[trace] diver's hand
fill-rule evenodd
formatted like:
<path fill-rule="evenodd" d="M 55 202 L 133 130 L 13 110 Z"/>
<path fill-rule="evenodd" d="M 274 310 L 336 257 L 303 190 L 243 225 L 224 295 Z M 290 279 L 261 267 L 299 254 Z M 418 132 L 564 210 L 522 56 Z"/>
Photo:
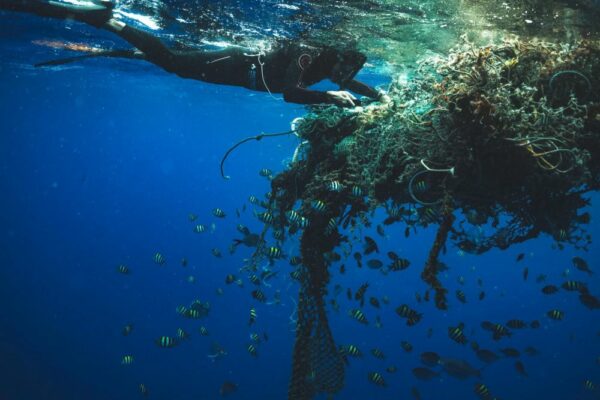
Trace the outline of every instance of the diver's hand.
<path fill-rule="evenodd" d="M 346 91 L 326 91 L 330 102 L 339 106 L 344 107 L 354 107 L 360 104 L 360 101 L 354 96 L 350 93 Z"/>
<path fill-rule="evenodd" d="M 391 102 L 391 98 L 387 93 L 383 91 L 379 91 L 377 100 L 381 103 L 384 104 L 390 103 Z"/>

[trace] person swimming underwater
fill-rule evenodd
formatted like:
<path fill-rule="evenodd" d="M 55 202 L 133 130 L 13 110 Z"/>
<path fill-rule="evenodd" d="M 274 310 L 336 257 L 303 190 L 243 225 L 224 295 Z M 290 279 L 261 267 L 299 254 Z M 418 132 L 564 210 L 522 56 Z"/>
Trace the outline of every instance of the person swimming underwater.
<path fill-rule="evenodd" d="M 113 3 L 109 0 L 96 0 L 92 3 L 77 4 L 37 0 L 0 0 L 0 9 L 12 11 L 32 13 L 37 15 L 62 19 L 72 19 L 115 33 L 135 47 L 138 51 L 122 51 L 108 52 L 111 56 L 143 59 L 181 77 L 212 83 L 245 87 L 251 90 L 283 94 L 283 99 L 287 102 L 302 104 L 333 104 L 344 107 L 353 107 L 361 103 L 348 91 L 382 101 L 389 100 L 386 94 L 354 79 L 366 60 L 366 55 L 354 50 L 340 51 L 330 47 L 317 48 L 291 43 L 280 44 L 271 51 L 251 54 L 239 48 L 231 48 L 215 51 L 206 51 L 195 49 L 180 50 L 167 47 L 160 39 L 147 32 L 128 25 L 113 17 Z M 319 91 L 307 89 L 312 85 L 327 79 L 340 86 L 338 91 Z"/>

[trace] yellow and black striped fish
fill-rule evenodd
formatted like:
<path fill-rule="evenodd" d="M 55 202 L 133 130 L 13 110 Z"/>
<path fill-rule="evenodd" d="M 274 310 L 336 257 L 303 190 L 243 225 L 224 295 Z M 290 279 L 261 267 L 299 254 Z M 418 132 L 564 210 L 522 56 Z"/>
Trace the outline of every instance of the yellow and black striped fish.
<path fill-rule="evenodd" d="M 164 256 L 159 252 L 156 252 L 153 257 L 153 261 L 157 264 L 160 265 L 164 265 L 166 261 Z"/>
<path fill-rule="evenodd" d="M 249 315 L 250 315 L 249 324 L 250 325 L 254 324 L 256 322 L 257 314 L 256 309 L 253 307 L 251 307 Z"/>
<path fill-rule="evenodd" d="M 194 232 L 197 233 L 202 233 L 206 231 L 206 226 L 202 224 L 197 224 L 194 228 Z"/>
<path fill-rule="evenodd" d="M 583 386 L 586 390 L 590 391 L 594 391 L 596 388 L 595 384 L 590 380 L 588 379 L 583 382 Z"/>
<path fill-rule="evenodd" d="M 189 339 L 190 335 L 186 331 L 181 328 L 178 328 L 177 331 L 177 335 L 178 339 L 183 340 Z"/>
<path fill-rule="evenodd" d="M 371 354 L 376 358 L 381 359 L 385 359 L 385 355 L 381 349 L 377 348 L 373 348 L 372 350 L 371 348 Z"/>
<path fill-rule="evenodd" d="M 354 357 L 362 357 L 362 352 L 354 345 L 346 345 L 344 346 L 340 346 L 340 352 L 344 355 L 348 355 Z"/>
<path fill-rule="evenodd" d="M 458 343 L 463 345 L 467 343 L 467 339 L 463 331 L 464 326 L 461 322 L 458 326 L 454 327 L 449 327 L 448 330 L 448 336 L 454 341 Z"/>
<path fill-rule="evenodd" d="M 212 213 L 213 213 L 214 216 L 220 218 L 225 218 L 226 214 L 225 213 L 222 209 L 218 208 L 214 208 Z"/>
<path fill-rule="evenodd" d="M 141 394 L 145 397 L 147 397 L 149 394 L 149 392 L 145 384 L 141 383 L 140 385 L 139 383 L 139 390 Z"/>
<path fill-rule="evenodd" d="M 387 386 L 387 385 L 384 379 L 380 373 L 376 372 L 369 372 L 368 375 L 368 379 L 373 383 L 378 386 L 384 387 Z"/>
<path fill-rule="evenodd" d="M 280 248 L 278 247 L 272 246 L 270 247 L 269 247 L 267 251 L 267 255 L 269 258 L 276 259 L 280 258 L 282 256 L 282 252 Z"/>
<path fill-rule="evenodd" d="M 177 343 L 175 339 L 171 337 L 167 336 L 161 336 L 155 340 L 155 344 L 159 347 L 164 348 L 170 348 L 174 347 Z"/>
<path fill-rule="evenodd" d="M 122 330 L 122 334 L 123 336 L 127 336 L 130 335 L 133 329 L 133 324 L 128 324 L 124 326 Z"/>
<path fill-rule="evenodd" d="M 123 264 L 119 264 L 117 268 L 117 272 L 121 273 L 122 274 L 126 275 L 130 274 L 130 272 L 129 268 L 125 265 Z"/>
<path fill-rule="evenodd" d="M 122 357 L 121 365 L 129 365 L 133 364 L 134 360 L 134 357 L 131 355 L 126 355 Z"/>
<path fill-rule="evenodd" d="M 254 344 L 250 344 L 247 346 L 247 350 L 250 355 L 254 357 L 257 357 L 257 350 Z"/>
<path fill-rule="evenodd" d="M 311 203 L 311 207 L 316 211 L 320 213 L 322 213 L 326 211 L 326 206 L 324 202 L 320 200 L 313 200 Z"/>
<path fill-rule="evenodd" d="M 259 301 L 260 302 L 264 302 L 266 301 L 266 297 L 264 293 L 260 290 L 259 291 L 258 289 L 251 292 L 252 297 Z"/>
<path fill-rule="evenodd" d="M 209 332 L 207 328 L 203 326 L 202 326 L 199 328 L 199 332 L 201 336 L 208 336 L 209 334 Z"/>
<path fill-rule="evenodd" d="M 352 309 L 349 311 L 349 315 L 354 319 L 360 323 L 365 325 L 368 324 L 368 320 L 360 309 Z"/>
<path fill-rule="evenodd" d="M 562 311 L 555 309 L 548 311 L 547 314 L 548 317 L 554 320 L 563 320 L 564 318 L 564 314 Z"/>

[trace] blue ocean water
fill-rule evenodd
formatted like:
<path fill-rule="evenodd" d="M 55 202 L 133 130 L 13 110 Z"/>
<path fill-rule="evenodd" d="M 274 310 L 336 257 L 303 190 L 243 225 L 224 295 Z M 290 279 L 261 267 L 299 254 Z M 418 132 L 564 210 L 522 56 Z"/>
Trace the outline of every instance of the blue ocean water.
<path fill-rule="evenodd" d="M 225 380 L 239 385 L 231 399 L 286 399 L 294 336 L 294 304 L 299 286 L 289 278 L 290 266 L 284 261 L 276 263 L 279 273 L 265 290 L 269 298 L 279 289 L 282 304 L 259 304 L 250 297 L 251 283 L 241 288 L 224 284 L 225 275 L 237 272 L 252 251 L 241 246 L 233 256 L 226 252 L 240 222 L 257 231 L 261 228 L 247 200 L 249 195 L 264 196 L 270 183 L 257 173 L 261 168 L 283 171 L 299 141 L 293 137 L 264 140 L 241 147 L 226 163 L 227 182 L 219 174 L 220 157 L 234 142 L 259 133 L 288 131 L 292 120 L 308 112 L 302 107 L 243 89 L 184 80 L 140 61 L 98 59 L 54 69 L 34 69 L 31 64 L 53 58 L 52 50 L 30 44 L 34 40 L 88 36 L 118 42 L 111 34 L 90 28 L 30 16 L 2 13 L 0 19 L 0 242 L 0 399 L 140 399 L 139 384 L 146 384 L 151 399 L 216 399 Z M 451 290 L 463 289 L 468 301 L 463 305 L 452 297 L 448 312 L 437 311 L 432 303 L 417 304 L 414 293 L 426 289 L 419 275 L 436 232 L 433 227 L 405 239 L 403 226 L 387 226 L 383 238 L 373 228 L 385 218 L 381 212 L 362 233 L 378 239 L 382 254 L 392 249 L 412 262 L 407 271 L 386 276 L 369 268 L 356 269 L 351 258 L 345 262 L 348 271 L 332 280 L 346 288 L 370 282 L 369 296 L 389 296 L 391 305 L 378 310 L 368 305 L 364 310 L 371 323 L 363 327 L 345 313 L 355 305 L 339 295 L 340 311 L 327 310 L 336 344 L 356 344 L 366 356 L 352 361 L 346 371 L 346 386 L 336 399 L 409 399 L 411 387 L 417 387 L 423 399 L 472 399 L 474 383 L 483 381 L 501 399 L 599 399 L 599 392 L 584 390 L 583 381 L 590 379 L 600 388 L 600 319 L 571 293 L 544 296 L 535 276 L 546 274 L 549 283 L 561 284 L 566 278 L 586 281 L 592 294 L 600 294 L 598 245 L 586 253 L 568 247 L 561 251 L 552 248 L 553 238 L 541 237 L 503 251 L 494 250 L 481 256 L 464 255 L 451 245 L 442 259 L 450 268 L 442 278 Z M 469 348 L 448 340 L 447 329 L 463 321 L 466 335 L 488 349 L 536 347 L 539 356 L 520 355 L 529 377 L 520 376 L 514 368 L 515 359 L 505 357 L 482 370 L 482 378 L 458 380 L 445 374 L 428 382 L 416 380 L 410 370 L 420 365 L 419 353 L 432 350 L 443 356 L 464 359 L 481 369 L 484 365 Z M 515 331 L 512 338 L 496 342 L 478 326 L 484 320 L 504 322 L 513 318 L 541 321 L 541 328 Z M 178 305 L 188 305 L 195 299 L 211 302 L 210 316 L 200 321 L 184 319 L 174 311 Z M 392 310 L 402 303 L 412 304 L 425 316 L 416 327 L 409 328 Z M 162 335 L 173 335 L 181 326 L 192 338 L 171 349 L 158 348 L 152 341 Z M 384 375 L 389 386 L 378 388 L 366 379 L 369 371 L 384 371 L 390 365 L 398 366 L 398 373 Z M 371 85 L 384 85 L 391 79 L 366 68 L 358 77 Z M 590 194 L 592 221 L 587 228 L 594 239 L 600 232 L 596 219 L 599 197 Z M 583 256 L 596 273 L 591 278 L 571 266 L 572 256 Z M 269 336 L 259 344 L 256 359 L 246 352 L 252 331 Z M 195 234 L 187 214 L 193 213 L 210 229 L 202 234 Z M 209 356 L 216 340 L 228 353 L 215 361 Z M 555 307 L 565 312 L 564 321 L 551 321 L 545 313 Z M 253 305 L 258 313 L 257 324 L 248 327 L 248 311 Z M 286 254 L 298 254 L 298 242 L 292 240 L 283 247 Z M 368 351 L 377 346 L 387 355 L 384 361 L 373 358 Z M 214 217 L 211 211 L 218 206 L 228 214 L 224 220 Z M 115 272 L 120 263 L 132 269 L 127 277 Z M 162 267 L 152 261 L 158 251 L 167 261 Z M 135 356 L 133 365 L 120 364 L 126 353 Z M 120 331 L 129 322 L 135 327 L 127 338 Z M 415 348 L 408 354 L 399 346 L 404 339 Z M 487 297 L 478 302 L 480 278 Z M 198 334 L 200 324 L 211 332 L 207 338 Z M 221 259 L 210 254 L 215 246 L 225 254 Z M 381 315 L 382 328 L 374 328 L 375 315 Z M 529 279 L 522 280 L 523 268 L 528 267 Z M 519 253 L 526 253 L 523 262 L 514 260 Z"/>

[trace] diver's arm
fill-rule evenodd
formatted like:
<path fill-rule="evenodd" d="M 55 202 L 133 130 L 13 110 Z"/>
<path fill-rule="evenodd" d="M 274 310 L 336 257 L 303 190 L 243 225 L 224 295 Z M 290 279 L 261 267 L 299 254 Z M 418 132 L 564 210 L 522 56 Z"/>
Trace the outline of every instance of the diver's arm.
<path fill-rule="evenodd" d="M 309 104 L 330 103 L 330 97 L 326 92 L 316 91 L 300 87 L 301 86 L 295 86 L 283 89 L 283 97 L 286 102 L 301 104 Z"/>
<path fill-rule="evenodd" d="M 350 80 L 340 89 L 345 90 L 350 90 L 355 93 L 374 99 L 378 100 L 383 96 L 383 92 L 377 90 L 363 83 L 356 80 Z"/>

